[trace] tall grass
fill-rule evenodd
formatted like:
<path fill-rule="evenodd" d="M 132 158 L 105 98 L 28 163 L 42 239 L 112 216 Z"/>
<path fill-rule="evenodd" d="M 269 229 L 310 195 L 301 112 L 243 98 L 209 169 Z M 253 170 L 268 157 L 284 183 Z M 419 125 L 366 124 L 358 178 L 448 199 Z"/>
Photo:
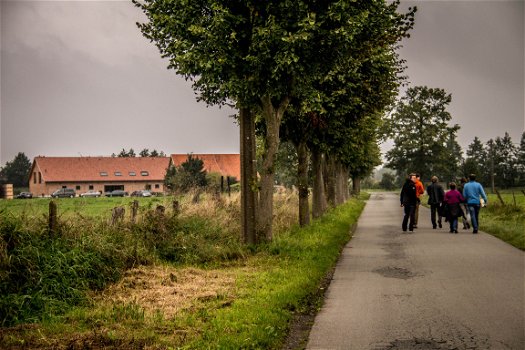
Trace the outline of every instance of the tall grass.
<path fill-rule="evenodd" d="M 488 194 L 488 205 L 480 210 L 480 229 L 487 232 L 520 249 L 525 251 L 525 196 L 516 194 L 513 197 L 511 193 L 501 194 L 505 204 L 500 202 L 496 195 Z M 516 204 L 513 203 L 516 199 Z"/>
<path fill-rule="evenodd" d="M 83 216 L 79 213 L 74 217 L 62 217 L 56 235 L 48 233 L 46 218 L 29 216 L 23 213 L 19 216 L 5 214 L 0 217 L 0 310 L 0 325 L 5 326 L 26 322 L 36 322 L 53 315 L 60 314 L 72 307 L 87 302 L 87 291 L 100 290 L 119 279 L 124 271 L 134 266 L 153 263 L 158 260 L 184 264 L 201 264 L 242 258 L 246 253 L 240 241 L 235 219 L 238 215 L 238 206 L 233 202 L 208 200 L 191 206 L 185 201 L 181 207 L 186 209 L 177 217 L 168 212 L 164 215 L 156 215 L 152 205 L 142 207 L 138 222 L 133 224 L 127 220 L 114 226 L 109 224 L 109 218 L 95 219 Z M 224 222 L 226 216 L 231 222 Z"/>
<path fill-rule="evenodd" d="M 273 349 L 281 347 L 294 313 L 305 308 L 312 296 L 318 294 L 320 282 L 334 265 L 344 244 L 350 239 L 350 228 L 356 221 L 364 205 L 362 200 L 354 199 L 340 207 L 332 210 L 306 228 L 297 227 L 296 194 L 276 195 L 275 210 L 279 219 L 275 221 L 275 237 L 273 241 L 249 250 L 239 242 L 239 201 L 234 196 L 217 200 L 204 196 L 201 202 L 195 204 L 190 197 L 180 199 L 182 211 L 177 217 L 168 212 L 163 216 L 154 215 L 155 203 L 142 209 L 137 223 L 123 222 L 111 227 L 106 217 L 98 221 L 87 218 L 63 218 L 59 234 L 52 238 L 47 234 L 45 218 L 25 221 L 2 216 L 2 222 L 17 239 L 9 247 L 2 228 L 2 267 L 1 286 L 13 297 L 27 302 L 15 301 L 16 308 L 3 302 L 1 312 L 11 315 L 3 320 L 3 326 L 27 322 L 41 322 L 33 329 L 12 329 L 0 334 L 0 341 L 17 348 L 51 346 L 55 348 L 87 348 L 158 349 L 181 348 L 191 349 L 218 348 L 236 349 L 241 348 Z M 20 283 L 17 288 L 9 286 L 20 274 L 30 276 L 29 280 L 42 283 L 33 288 L 30 283 Z M 186 295 L 195 293 L 195 298 L 180 302 Z M 175 304 L 163 305 L 163 297 Z M 13 259 L 20 259 L 20 266 L 12 264 Z M 142 264 L 151 266 L 128 270 Z"/>

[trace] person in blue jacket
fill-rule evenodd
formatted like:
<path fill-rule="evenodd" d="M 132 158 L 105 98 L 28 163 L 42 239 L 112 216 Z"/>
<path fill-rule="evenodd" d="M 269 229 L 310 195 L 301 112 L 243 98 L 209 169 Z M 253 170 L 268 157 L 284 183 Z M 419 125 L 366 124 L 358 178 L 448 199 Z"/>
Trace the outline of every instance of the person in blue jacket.
<path fill-rule="evenodd" d="M 484 190 L 482 185 L 476 181 L 476 177 L 475 174 L 469 174 L 469 182 L 464 185 L 463 192 L 463 197 L 465 198 L 469 212 L 470 213 L 473 231 L 474 234 L 478 233 L 479 221 L 479 213 L 481 206 L 481 197 L 486 204 L 488 202 L 487 197 Z"/>

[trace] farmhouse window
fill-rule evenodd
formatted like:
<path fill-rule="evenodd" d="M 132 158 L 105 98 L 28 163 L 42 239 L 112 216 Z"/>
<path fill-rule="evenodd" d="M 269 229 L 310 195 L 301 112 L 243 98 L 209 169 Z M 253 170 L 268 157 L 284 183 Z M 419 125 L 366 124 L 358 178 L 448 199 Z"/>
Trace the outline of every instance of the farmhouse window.
<path fill-rule="evenodd" d="M 108 173 L 106 172 L 100 172 L 100 176 L 108 176 Z"/>
<path fill-rule="evenodd" d="M 41 184 L 42 182 L 42 177 L 41 172 L 38 172 L 38 179 L 39 177 L 38 183 Z"/>
<path fill-rule="evenodd" d="M 151 190 L 151 185 L 150 184 L 146 184 L 145 187 L 146 190 Z"/>
<path fill-rule="evenodd" d="M 129 176 L 136 176 L 136 173 L 134 171 L 130 171 L 129 174 Z"/>
<path fill-rule="evenodd" d="M 147 171 L 141 171 L 141 176 L 149 176 L 149 172 Z"/>
<path fill-rule="evenodd" d="M 93 185 L 89 185 L 89 190 L 93 190 L 94 188 L 94 186 Z"/>
<path fill-rule="evenodd" d="M 80 190 L 81 188 L 80 184 L 79 186 L 78 184 L 76 187 L 76 190 Z"/>
<path fill-rule="evenodd" d="M 160 185 L 159 184 L 155 184 L 155 189 L 159 189 L 160 187 Z"/>
<path fill-rule="evenodd" d="M 38 173 L 34 172 L 34 184 L 38 183 L 37 182 L 37 176 L 36 178 L 37 175 L 36 174 Z"/>
<path fill-rule="evenodd" d="M 117 171 L 117 172 L 114 173 L 115 176 L 122 176 L 122 173 Z"/>

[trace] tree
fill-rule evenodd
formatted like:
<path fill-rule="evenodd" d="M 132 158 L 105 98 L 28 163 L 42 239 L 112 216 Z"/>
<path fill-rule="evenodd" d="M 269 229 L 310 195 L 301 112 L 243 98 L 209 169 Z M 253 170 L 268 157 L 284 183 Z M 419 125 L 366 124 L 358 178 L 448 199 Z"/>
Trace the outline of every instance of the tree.
<path fill-rule="evenodd" d="M 468 147 L 466 151 L 466 157 L 463 166 L 463 175 L 466 177 L 471 174 L 476 174 L 479 181 L 487 186 L 490 182 L 490 178 L 488 169 L 486 165 L 487 157 L 487 153 L 483 145 L 477 136 L 475 137 L 472 143 Z"/>
<path fill-rule="evenodd" d="M 503 138 L 499 137 L 495 138 L 493 153 L 494 171 L 496 175 L 495 182 L 496 186 L 507 188 L 514 186 L 514 183 L 517 176 L 516 161 L 517 163 L 516 154 L 516 149 L 508 132 L 506 132 Z"/>
<path fill-rule="evenodd" d="M 27 187 L 28 185 L 29 178 L 32 164 L 28 157 L 22 152 L 19 152 L 12 161 L 8 161 L 5 165 L 0 171 L 0 180 L 5 183 L 13 184 L 14 187 Z"/>
<path fill-rule="evenodd" d="M 278 150 L 280 125 L 284 114 L 292 98 L 311 94 L 311 81 L 327 75 L 333 66 L 343 57 L 360 60 L 353 55 L 357 43 L 366 44 L 372 22 L 380 25 L 383 21 L 371 22 L 369 15 L 384 13 L 383 20 L 391 27 L 389 31 L 379 30 L 374 32 L 385 42 L 395 41 L 404 30 L 411 25 L 411 16 L 392 14 L 389 10 L 398 8 L 399 2 L 388 5 L 382 0 L 362 2 L 348 1 L 261 1 L 235 0 L 219 1 L 215 0 L 199 1 L 169 0 L 134 0 L 135 4 L 143 10 L 149 22 L 138 25 L 143 34 L 157 45 L 163 57 L 169 60 L 169 67 L 193 82 L 193 88 L 198 94 L 198 99 L 210 104 L 222 104 L 233 101 L 238 109 L 241 134 L 241 192 L 251 198 L 242 199 L 243 227 L 252 226 L 251 222 L 244 221 L 246 216 L 254 219 L 255 213 L 245 211 L 253 206 L 254 194 L 255 171 L 251 161 L 254 155 L 254 114 L 259 113 L 265 124 L 265 137 L 260 187 L 257 223 L 261 238 L 272 239 L 273 194 L 275 159 Z M 255 236 L 248 230 L 243 230 L 247 243 L 255 243 Z"/>
<path fill-rule="evenodd" d="M 150 155 L 150 153 L 148 149 L 146 148 L 145 148 L 139 152 L 140 157 L 149 157 Z"/>
<path fill-rule="evenodd" d="M 133 148 L 130 148 L 129 151 L 127 151 L 123 148 L 119 154 L 118 153 L 117 157 L 136 157 L 135 150 L 134 152 Z"/>
<path fill-rule="evenodd" d="M 204 162 L 197 157 L 194 158 L 192 154 L 189 154 L 187 160 L 179 165 L 176 169 L 173 167 L 169 169 L 165 179 L 166 184 L 170 190 L 184 192 L 193 189 L 205 187 L 207 184 L 206 172 L 204 168 Z"/>
<path fill-rule="evenodd" d="M 462 159 L 462 151 L 461 146 L 457 143 L 455 132 L 451 132 L 446 142 L 445 151 L 442 155 L 445 157 L 436 164 L 435 169 L 436 174 L 440 174 L 442 181 L 450 182 L 457 180 L 458 176 L 462 176 L 460 169 Z"/>
<path fill-rule="evenodd" d="M 444 89 L 434 88 L 429 88 L 425 86 L 416 86 L 408 89 L 405 96 L 397 103 L 394 110 L 385 120 L 386 133 L 394 142 L 394 147 L 386 153 L 387 166 L 396 170 L 398 176 L 414 171 L 422 174 L 423 179 L 428 179 L 433 175 L 444 177 L 439 172 L 445 168 L 444 160 L 448 157 L 457 157 L 457 155 L 451 155 L 447 153 L 447 142 L 459 129 L 458 125 L 448 126 L 452 115 L 446 110 L 451 101 L 451 95 L 446 93 Z"/>
<path fill-rule="evenodd" d="M 516 150 L 516 169 L 518 176 L 517 183 L 515 183 L 519 186 L 525 186 L 525 132 L 523 132 L 521 138 L 519 146 Z"/>
<path fill-rule="evenodd" d="M 390 191 L 396 189 L 395 179 L 395 175 L 391 173 L 386 172 L 384 173 L 383 174 L 380 183 L 379 182 L 380 187 L 386 190 Z"/>

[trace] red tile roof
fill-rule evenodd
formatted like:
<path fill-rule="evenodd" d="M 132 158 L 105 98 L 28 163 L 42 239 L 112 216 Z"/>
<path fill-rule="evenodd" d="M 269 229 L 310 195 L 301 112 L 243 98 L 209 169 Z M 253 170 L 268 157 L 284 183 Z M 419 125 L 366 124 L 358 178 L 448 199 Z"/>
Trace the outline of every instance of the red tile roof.
<path fill-rule="evenodd" d="M 170 157 L 131 157 L 127 158 L 117 157 L 35 157 L 33 167 L 37 167 L 42 174 L 43 181 L 48 182 L 73 182 L 96 181 L 163 181 L 170 161 Z M 147 172 L 148 176 L 143 176 L 141 172 Z M 120 176 L 114 175 L 120 171 Z M 100 175 L 105 172 L 107 176 Z M 135 173 L 135 177 L 129 174 Z"/>
<path fill-rule="evenodd" d="M 204 167 L 207 172 L 212 172 L 219 173 L 224 176 L 234 176 L 238 180 L 240 180 L 240 154 L 192 154 L 193 157 L 201 159 L 204 163 Z M 188 154 L 172 154 L 171 157 L 172 162 L 175 166 L 179 166 L 188 160 Z"/>

